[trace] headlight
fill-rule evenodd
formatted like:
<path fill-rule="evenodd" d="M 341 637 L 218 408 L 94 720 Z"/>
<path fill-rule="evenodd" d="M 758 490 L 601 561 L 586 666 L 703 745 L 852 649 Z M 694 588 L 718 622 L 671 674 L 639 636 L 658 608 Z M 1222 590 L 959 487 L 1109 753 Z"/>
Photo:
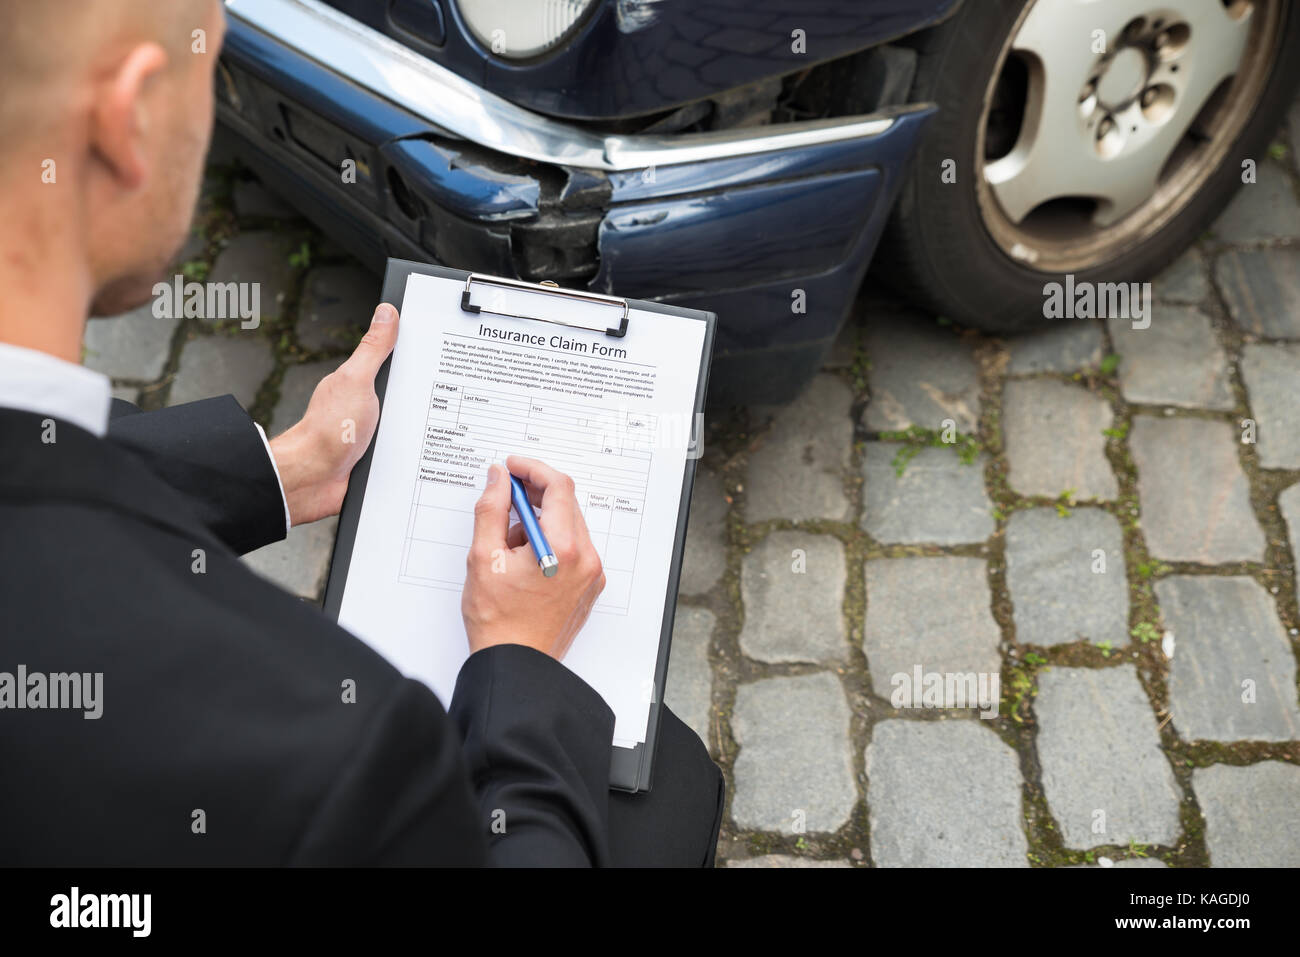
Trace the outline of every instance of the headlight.
<path fill-rule="evenodd" d="M 556 46 L 590 5 L 593 0 L 458 0 L 461 15 L 474 36 L 498 55 L 510 58 L 524 58 L 537 55 Z"/>

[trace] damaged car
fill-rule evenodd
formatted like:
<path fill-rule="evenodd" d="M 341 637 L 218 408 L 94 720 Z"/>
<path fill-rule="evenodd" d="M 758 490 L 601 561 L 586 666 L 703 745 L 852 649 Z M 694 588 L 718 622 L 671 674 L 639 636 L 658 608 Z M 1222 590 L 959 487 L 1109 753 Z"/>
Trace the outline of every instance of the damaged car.
<path fill-rule="evenodd" d="M 850 312 L 867 267 L 924 306 L 963 325 L 1009 333 L 1044 321 L 1044 285 L 1062 280 L 1126 282 L 1149 279 L 1207 227 L 1266 150 L 1300 78 L 1300 7 L 1283 0 L 485 0 L 226 0 L 230 30 L 218 71 L 218 120 L 234 137 L 241 160 L 329 236 L 376 270 L 392 255 L 538 282 L 712 310 L 720 317 L 710 391 L 712 403 L 779 402 L 796 394 L 820 366 Z"/>

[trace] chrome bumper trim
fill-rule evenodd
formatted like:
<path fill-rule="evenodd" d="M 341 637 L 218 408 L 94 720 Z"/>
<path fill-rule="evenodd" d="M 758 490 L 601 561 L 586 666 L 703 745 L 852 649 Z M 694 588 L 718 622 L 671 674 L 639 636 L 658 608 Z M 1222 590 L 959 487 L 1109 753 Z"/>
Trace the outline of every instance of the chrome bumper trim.
<path fill-rule="evenodd" d="M 229 13 L 315 61 L 456 136 L 511 155 L 549 163 L 609 171 L 634 170 L 763 153 L 879 135 L 893 126 L 893 117 L 858 116 L 747 129 L 669 136 L 605 136 L 533 113 L 487 91 L 348 16 L 316 0 L 224 0 Z"/>

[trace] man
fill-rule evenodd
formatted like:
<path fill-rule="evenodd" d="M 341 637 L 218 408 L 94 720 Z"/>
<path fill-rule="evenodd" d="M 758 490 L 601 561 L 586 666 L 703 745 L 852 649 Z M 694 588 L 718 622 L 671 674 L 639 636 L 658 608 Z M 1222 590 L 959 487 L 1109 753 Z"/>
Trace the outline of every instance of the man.
<path fill-rule="evenodd" d="M 119 406 L 110 424 L 109 382 L 79 365 L 86 313 L 113 314 L 144 300 L 185 234 L 211 126 L 213 67 L 224 23 L 219 0 L 11 0 L 0 7 L 0 206 L 0 574 L 0 860 L 12 864 L 705 864 L 711 862 L 721 811 L 721 778 L 698 739 L 665 709 L 654 791 L 621 796 L 607 790 L 613 714 L 594 691 L 559 663 L 604 583 L 569 479 L 535 460 L 508 461 L 541 499 L 541 520 L 562 570 L 542 588 L 526 545 L 509 531 L 509 483 L 495 466 L 478 505 L 462 607 L 471 650 L 449 708 L 319 613 L 250 573 L 235 554 L 283 537 L 286 527 L 338 512 L 351 468 L 373 436 L 378 414 L 373 378 L 395 344 L 398 315 L 382 304 L 356 353 L 317 388 L 303 421 L 268 443 L 230 396 L 152 414 Z M 353 419 L 359 441 L 343 444 L 338 423 Z M 506 548 L 507 572 L 491 573 L 492 554 Z M 207 53 L 194 53 L 195 30 L 205 31 Z"/>

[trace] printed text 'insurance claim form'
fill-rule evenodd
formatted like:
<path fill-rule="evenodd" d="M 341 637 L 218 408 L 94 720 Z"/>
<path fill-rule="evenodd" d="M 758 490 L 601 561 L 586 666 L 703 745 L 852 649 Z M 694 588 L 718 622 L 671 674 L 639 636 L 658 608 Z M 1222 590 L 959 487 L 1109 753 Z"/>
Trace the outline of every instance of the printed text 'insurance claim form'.
<path fill-rule="evenodd" d="M 488 312 L 513 312 L 592 324 L 609 317 L 610 306 L 490 286 L 474 292 L 480 315 L 460 309 L 464 281 L 416 274 L 409 277 L 373 456 L 339 614 L 340 624 L 367 642 L 408 675 L 425 681 L 447 706 L 468 650 L 460 608 L 475 502 L 484 488 L 487 467 L 515 453 L 538 459 L 573 477 L 581 509 L 603 563 L 608 584 L 563 662 L 601 694 L 616 716 L 614 745 L 632 747 L 645 739 L 706 324 L 679 316 L 631 310 L 626 337 Z"/>

